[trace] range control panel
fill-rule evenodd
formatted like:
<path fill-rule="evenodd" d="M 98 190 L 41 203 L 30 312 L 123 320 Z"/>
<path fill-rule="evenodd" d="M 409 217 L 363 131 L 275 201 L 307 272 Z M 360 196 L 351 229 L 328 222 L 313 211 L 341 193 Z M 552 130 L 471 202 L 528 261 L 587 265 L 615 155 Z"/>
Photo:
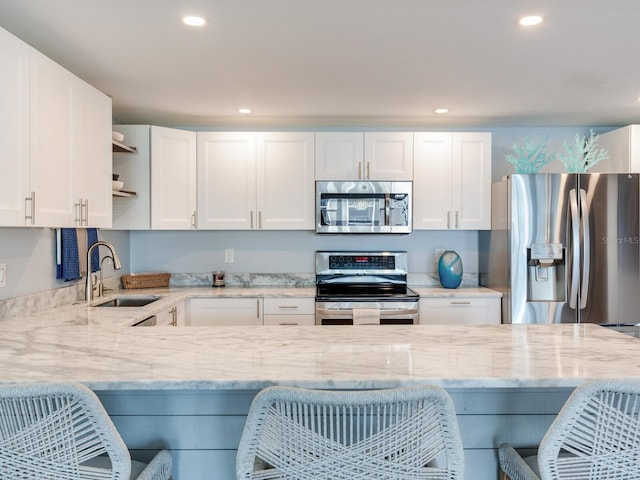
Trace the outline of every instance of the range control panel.
<path fill-rule="evenodd" d="M 391 255 L 329 255 L 329 266 L 331 269 L 350 270 L 395 270 L 395 256 Z"/>

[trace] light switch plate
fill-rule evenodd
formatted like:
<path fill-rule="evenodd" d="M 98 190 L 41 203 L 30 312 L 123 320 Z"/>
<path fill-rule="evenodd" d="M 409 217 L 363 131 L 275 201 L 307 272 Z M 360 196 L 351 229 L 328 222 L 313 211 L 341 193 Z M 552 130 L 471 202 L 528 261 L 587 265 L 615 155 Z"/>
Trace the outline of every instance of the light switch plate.
<path fill-rule="evenodd" d="M 4 263 L 0 263 L 0 287 L 6 287 L 6 264 Z"/>
<path fill-rule="evenodd" d="M 225 263 L 234 263 L 234 249 L 228 248 L 227 247 L 224 251 L 224 255 L 225 257 L 224 259 Z"/>

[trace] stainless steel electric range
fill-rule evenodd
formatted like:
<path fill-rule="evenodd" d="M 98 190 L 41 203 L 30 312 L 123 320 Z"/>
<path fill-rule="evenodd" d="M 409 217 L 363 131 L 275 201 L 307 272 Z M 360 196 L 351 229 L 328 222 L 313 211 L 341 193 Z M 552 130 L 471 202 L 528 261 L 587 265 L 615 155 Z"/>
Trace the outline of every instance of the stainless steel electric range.
<path fill-rule="evenodd" d="M 407 286 L 407 273 L 408 265 L 407 252 L 387 251 L 382 252 L 338 251 L 317 251 L 316 256 L 316 302 L 315 321 L 317 325 L 351 325 L 358 322 L 365 311 L 372 324 L 419 324 L 419 295 Z"/>

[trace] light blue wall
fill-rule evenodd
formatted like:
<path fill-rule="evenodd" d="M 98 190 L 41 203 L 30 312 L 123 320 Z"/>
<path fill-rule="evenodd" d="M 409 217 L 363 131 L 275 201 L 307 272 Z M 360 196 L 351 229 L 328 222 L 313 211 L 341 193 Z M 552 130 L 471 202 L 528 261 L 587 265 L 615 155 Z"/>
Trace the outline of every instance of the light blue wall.
<path fill-rule="evenodd" d="M 114 243 L 125 266 L 117 275 L 130 272 L 159 271 L 194 273 L 223 269 L 230 272 L 269 273 L 289 272 L 310 273 L 314 272 L 313 251 L 321 249 L 387 249 L 408 250 L 411 273 L 434 272 L 433 260 L 436 248 L 454 248 L 461 254 L 466 272 L 477 272 L 477 232 L 443 232 L 437 231 L 417 232 L 404 236 L 318 236 L 311 232 L 174 232 L 153 231 L 132 233 L 100 230 L 100 238 Z M 61 287 L 69 284 L 55 280 L 55 251 L 54 230 L 46 228 L 0 228 L 0 263 L 7 263 L 7 287 L 0 288 L 0 300 Z M 488 128 L 428 128 L 423 130 L 436 131 L 491 131 L 493 135 L 493 164 L 492 177 L 495 181 L 514 170 L 504 157 L 512 151 L 513 141 L 521 145 L 525 137 L 533 139 L 549 136 L 549 146 L 557 151 L 561 151 L 563 139 L 572 144 L 574 134 L 589 135 L 589 129 L 584 127 L 530 128 L 510 127 Z M 233 264 L 224 264 L 224 248 L 234 248 L 236 260 Z M 565 171 L 561 164 L 554 163 L 544 171 Z M 380 128 L 376 130 L 407 130 L 407 128 Z M 108 266 L 104 275 L 114 276 Z M 594 129 L 598 134 L 611 128 Z M 355 130 L 350 127 L 336 130 Z M 282 128 L 278 130 L 297 130 Z"/>
<path fill-rule="evenodd" d="M 55 230 L 50 228 L 0 228 L 0 263 L 5 263 L 7 267 L 7 286 L 0 289 L 0 300 L 46 291 L 71 285 L 73 283 L 56 280 L 56 255 Z M 114 245 L 122 261 L 124 267 L 121 271 L 114 272 L 109 262 L 105 262 L 104 278 L 108 278 L 128 272 L 130 261 L 129 236 L 128 232 L 120 232 L 100 230 L 98 239 L 108 241 Z"/>

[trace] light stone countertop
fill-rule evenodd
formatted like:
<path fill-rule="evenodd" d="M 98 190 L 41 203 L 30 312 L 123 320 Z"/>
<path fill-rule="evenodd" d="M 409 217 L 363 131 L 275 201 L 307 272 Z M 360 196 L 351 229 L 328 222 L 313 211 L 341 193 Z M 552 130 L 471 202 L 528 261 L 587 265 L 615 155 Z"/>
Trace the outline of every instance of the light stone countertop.
<path fill-rule="evenodd" d="M 594 325 L 499 325 L 465 326 L 420 325 L 412 326 L 350 326 L 183 327 L 115 328 L 91 313 L 95 310 L 83 305 L 76 314 L 70 305 L 34 317 L 3 321 L 0 339 L 0 382 L 79 381 L 96 390 L 122 390 L 259 389 L 272 384 L 294 385 L 315 388 L 380 388 L 429 382 L 447 388 L 501 388 L 574 387 L 589 378 L 640 378 L 640 340 Z"/>
<path fill-rule="evenodd" d="M 37 313 L 1 320 L 0 325 L 0 382 L 77 381 L 97 390 L 189 390 L 228 389 L 253 390 L 274 384 L 294 385 L 315 388 L 383 388 L 429 382 L 447 388 L 573 388 L 589 378 L 631 378 L 640 380 L 640 340 L 596 325 L 465 325 L 366 326 L 162 327 L 132 328 L 126 326 L 190 297 L 314 297 L 314 287 L 228 287 L 216 289 L 199 287 L 116 291 L 109 295 L 163 295 L 162 299 L 145 307 L 123 308 L 98 308 L 77 302 Z M 469 288 L 451 290 L 427 288 L 434 296 L 487 294 L 486 290 Z M 111 296 L 105 296 L 94 303 L 106 301 Z"/>

